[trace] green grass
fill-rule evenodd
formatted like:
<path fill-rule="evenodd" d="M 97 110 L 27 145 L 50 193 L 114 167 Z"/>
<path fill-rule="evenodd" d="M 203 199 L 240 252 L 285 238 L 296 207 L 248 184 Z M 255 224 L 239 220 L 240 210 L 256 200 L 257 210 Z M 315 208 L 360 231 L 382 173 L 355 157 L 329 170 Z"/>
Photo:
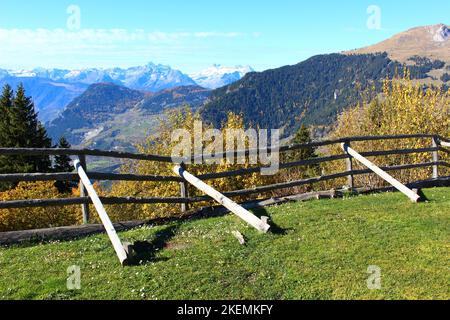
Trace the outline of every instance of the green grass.
<path fill-rule="evenodd" d="M 153 248 L 139 266 L 121 268 L 106 236 L 100 235 L 75 241 L 6 248 L 0 248 L 0 299 L 450 299 L 449 284 L 450 238 L 450 188 L 424 190 L 431 202 L 415 204 L 399 193 L 384 194 L 286 204 L 256 212 L 270 215 L 275 224 L 285 231 L 266 235 L 257 233 L 233 215 L 155 227 L 146 227 L 119 234 L 124 241 L 145 240 L 153 243 Z M 77 264 L 81 269 L 81 290 L 73 291 L 66 289 L 67 267 Z M 366 270 L 370 264 L 381 268 L 382 290 L 369 290 L 366 282 L 369 275 Z M 238 230 L 247 236 L 248 244 L 243 246 L 229 233 L 233 230 Z"/>

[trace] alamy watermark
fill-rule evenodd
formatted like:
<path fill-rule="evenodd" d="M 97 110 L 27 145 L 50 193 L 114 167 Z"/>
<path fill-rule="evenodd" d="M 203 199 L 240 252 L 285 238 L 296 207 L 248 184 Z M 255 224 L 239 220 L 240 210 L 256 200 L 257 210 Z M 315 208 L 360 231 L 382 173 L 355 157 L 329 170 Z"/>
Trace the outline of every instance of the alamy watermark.
<path fill-rule="evenodd" d="M 367 21 L 367 28 L 371 30 L 381 30 L 382 26 L 382 16 L 381 9 L 379 6 L 375 5 L 370 5 L 367 9 L 367 14 L 369 14 L 369 17 Z"/>
<path fill-rule="evenodd" d="M 66 25 L 69 31 L 76 31 L 80 30 L 81 26 L 81 10 L 79 6 L 77 5 L 69 5 L 66 11 L 69 16 L 67 19 Z"/>
<path fill-rule="evenodd" d="M 370 290 L 380 290 L 381 288 L 381 268 L 375 265 L 370 265 L 367 269 L 367 274 L 368 272 L 369 276 L 367 280 L 367 288 Z"/>
<path fill-rule="evenodd" d="M 180 162 L 180 158 L 186 164 L 200 164 L 204 163 L 209 164 L 220 164 L 224 161 L 228 164 L 250 164 L 266 166 L 261 169 L 261 175 L 273 175 L 278 172 L 280 159 L 279 160 L 280 129 L 246 129 L 226 129 L 222 130 L 214 129 L 209 129 L 203 130 L 203 123 L 195 120 L 193 134 L 188 129 L 177 129 L 172 132 L 171 141 L 176 144 L 172 149 L 171 157 L 174 162 Z"/>
<path fill-rule="evenodd" d="M 80 290 L 81 288 L 81 269 L 80 267 L 76 265 L 72 265 L 67 268 L 67 278 L 66 285 L 68 290 Z"/>

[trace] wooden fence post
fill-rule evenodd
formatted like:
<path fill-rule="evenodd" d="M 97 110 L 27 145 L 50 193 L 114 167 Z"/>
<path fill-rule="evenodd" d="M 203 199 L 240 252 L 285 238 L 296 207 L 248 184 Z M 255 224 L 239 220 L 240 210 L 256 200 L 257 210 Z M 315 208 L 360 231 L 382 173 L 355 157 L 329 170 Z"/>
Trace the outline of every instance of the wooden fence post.
<path fill-rule="evenodd" d="M 88 204 L 82 204 L 81 206 L 83 218 L 83 224 L 88 224 L 90 219 L 89 206 Z M 85 187 L 81 179 L 79 181 L 79 187 L 80 197 L 85 197 L 87 196 L 87 192 Z M 79 155 L 79 158 L 80 164 L 84 171 L 87 172 L 86 160 L 86 156 L 84 155 Z"/>
<path fill-rule="evenodd" d="M 353 160 L 352 156 L 346 151 L 346 152 L 349 157 L 349 158 L 346 159 L 346 171 L 349 172 L 353 172 Z M 351 191 L 352 190 L 354 189 L 354 177 L 352 173 L 348 176 L 347 180 L 349 181 L 347 183 Z M 345 146 L 350 147 L 350 141 L 346 141 L 348 142 L 345 142 Z M 346 148 L 345 150 L 347 150 Z"/>
<path fill-rule="evenodd" d="M 180 192 L 181 198 L 189 198 L 188 185 L 187 181 L 182 181 L 184 182 L 180 182 Z M 189 204 L 187 203 L 181 203 L 181 212 L 184 213 L 188 211 L 189 209 Z M 181 163 L 180 167 L 182 170 L 186 170 L 186 165 L 183 163 Z"/>
<path fill-rule="evenodd" d="M 439 178 L 439 169 L 438 169 L 439 155 L 438 150 L 432 152 L 432 158 L 434 163 L 436 163 L 433 166 L 433 179 L 435 179 Z M 438 148 L 440 144 L 437 136 L 434 136 L 432 139 L 432 147 L 434 148 Z"/>

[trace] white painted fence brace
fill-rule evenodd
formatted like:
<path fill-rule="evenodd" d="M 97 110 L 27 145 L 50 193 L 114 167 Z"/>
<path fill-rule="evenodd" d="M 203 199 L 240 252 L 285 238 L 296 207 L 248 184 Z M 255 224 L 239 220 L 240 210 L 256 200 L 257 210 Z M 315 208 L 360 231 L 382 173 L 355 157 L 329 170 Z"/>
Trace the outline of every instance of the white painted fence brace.
<path fill-rule="evenodd" d="M 124 265 L 127 261 L 127 254 L 120 240 L 112 223 L 101 202 L 94 188 L 87 175 L 83 169 L 81 165 L 79 160 L 75 160 L 73 164 L 78 173 L 78 174 L 92 201 L 98 213 L 108 235 L 121 264 Z"/>
<path fill-rule="evenodd" d="M 448 142 L 441 141 L 441 143 L 440 141 L 441 146 L 446 147 L 450 147 L 450 143 Z"/>
<path fill-rule="evenodd" d="M 383 170 L 361 155 L 353 149 L 346 144 L 342 142 L 342 149 L 351 156 L 371 170 L 398 190 L 404 194 L 414 202 L 418 202 L 420 200 L 420 196 L 412 190 L 410 189 Z"/>
<path fill-rule="evenodd" d="M 270 229 L 270 225 L 258 218 L 250 212 L 239 205 L 216 190 L 199 179 L 177 165 L 174 168 L 174 172 L 183 178 L 198 189 L 208 195 L 242 219 L 258 230 L 265 233 Z"/>

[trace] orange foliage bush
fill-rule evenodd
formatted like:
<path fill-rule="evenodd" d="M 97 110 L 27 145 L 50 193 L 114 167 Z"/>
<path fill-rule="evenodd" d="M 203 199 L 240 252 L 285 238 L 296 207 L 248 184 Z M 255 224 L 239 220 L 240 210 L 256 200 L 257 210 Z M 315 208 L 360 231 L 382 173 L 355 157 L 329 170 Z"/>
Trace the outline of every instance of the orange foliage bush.
<path fill-rule="evenodd" d="M 72 225 L 80 223 L 82 219 L 80 207 L 78 205 L 74 206 L 55 207 L 35 208 L 7 209 L 0 209 L 0 232 L 20 230 L 34 229 Z M 28 199 L 63 198 L 73 196 L 59 193 L 53 182 L 21 182 L 13 189 L 6 191 L 0 193 L 0 201 L 4 201 Z"/>

